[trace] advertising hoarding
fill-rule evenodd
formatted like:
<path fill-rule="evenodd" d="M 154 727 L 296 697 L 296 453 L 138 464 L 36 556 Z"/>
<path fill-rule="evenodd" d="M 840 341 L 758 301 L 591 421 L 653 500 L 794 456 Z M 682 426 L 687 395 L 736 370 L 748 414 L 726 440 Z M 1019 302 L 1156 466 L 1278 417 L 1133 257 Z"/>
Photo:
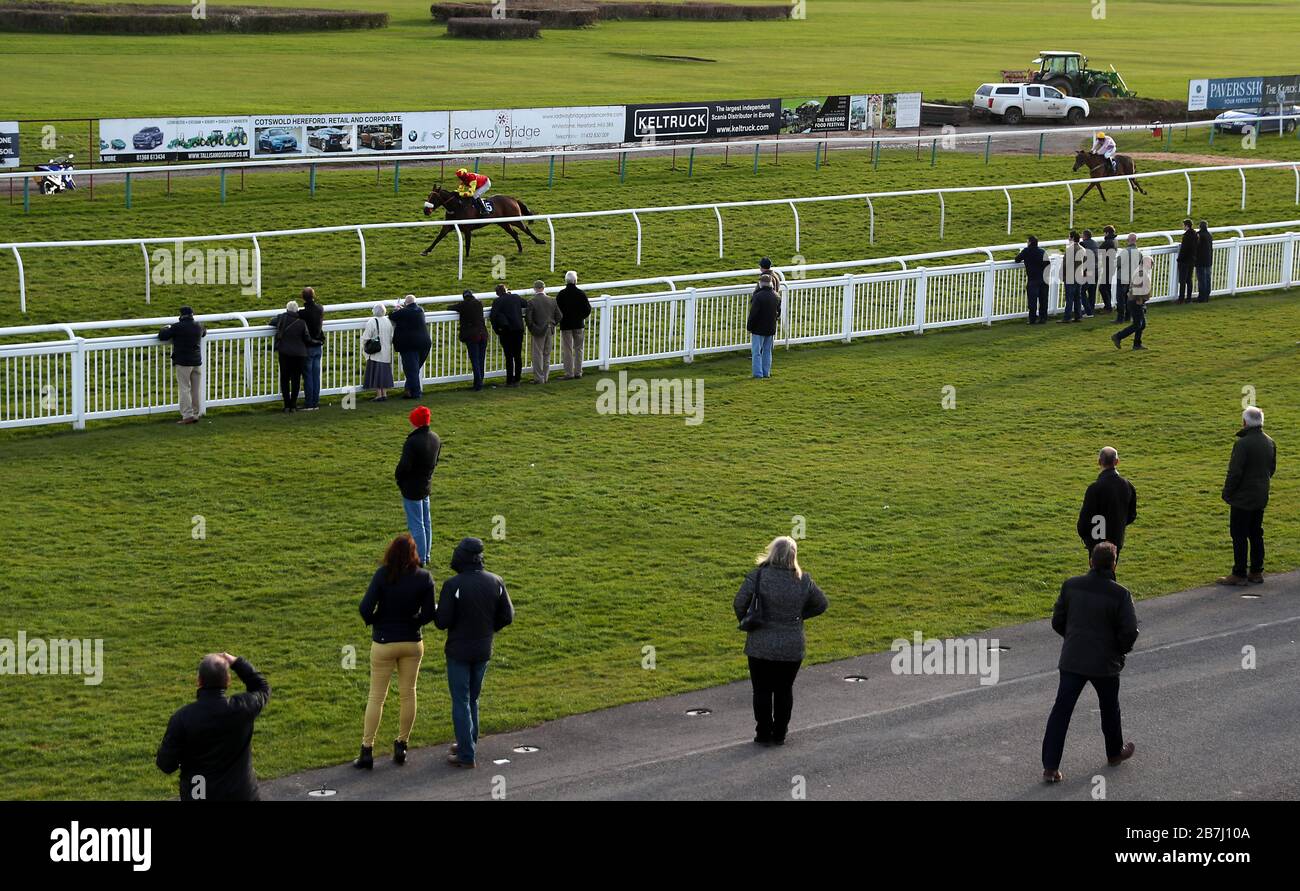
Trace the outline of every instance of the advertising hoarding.
<path fill-rule="evenodd" d="M 623 134 L 625 113 L 623 106 L 593 106 L 457 111 L 450 112 L 449 147 L 451 151 L 518 149 L 610 144 L 620 142 Z"/>
<path fill-rule="evenodd" d="M 10 122 L 0 121 L 0 168 L 19 166 L 19 126 L 17 122 Z"/>
<path fill-rule="evenodd" d="M 1264 110 L 1279 105 L 1300 102 L 1300 75 L 1284 75 L 1225 78 L 1210 78 L 1189 80 L 1188 111 L 1244 109 Z"/>
<path fill-rule="evenodd" d="M 780 130 L 782 99 L 753 100 L 717 101 L 690 103 L 663 103 L 626 106 L 625 142 L 642 142 L 683 139 L 700 140 L 735 137 L 759 137 L 776 135 Z"/>

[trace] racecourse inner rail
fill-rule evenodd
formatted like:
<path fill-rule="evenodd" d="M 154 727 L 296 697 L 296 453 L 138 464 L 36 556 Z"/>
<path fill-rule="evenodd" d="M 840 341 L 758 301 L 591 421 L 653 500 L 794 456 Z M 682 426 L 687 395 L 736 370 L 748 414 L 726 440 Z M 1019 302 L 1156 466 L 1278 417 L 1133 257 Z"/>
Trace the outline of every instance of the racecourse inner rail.
<path fill-rule="evenodd" d="M 982 262 L 915 268 L 908 261 L 931 254 L 858 262 L 895 263 L 900 269 L 800 279 L 807 267 L 789 267 L 779 341 L 787 346 L 905 333 L 1023 318 L 1026 314 L 1023 267 L 1013 261 L 992 258 L 997 247 L 969 249 L 987 254 Z M 87 421 L 176 412 L 177 398 L 169 345 L 159 341 L 155 332 L 84 338 L 67 326 L 34 326 L 27 329 L 0 329 L 3 337 L 63 330 L 67 339 L 0 346 L 0 429 L 65 423 L 81 430 Z M 713 274 L 751 281 L 616 296 L 605 293 L 594 298 L 586 367 L 604 371 L 615 365 L 672 359 L 690 363 L 698 356 L 747 350 L 750 342 L 745 326 L 754 270 Z M 273 402 L 279 398 L 277 366 L 271 326 L 250 324 L 246 314 L 228 314 L 240 327 L 212 329 L 203 344 L 204 402 L 210 408 Z M 1294 287 L 1300 283 L 1300 231 L 1261 234 L 1239 234 L 1215 241 L 1212 294 L 1220 295 Z M 365 360 L 360 338 L 367 317 L 326 320 L 322 365 L 322 394 L 356 398 Z M 427 315 L 433 347 L 420 375 L 428 386 L 472 380 L 466 353 L 457 339 L 458 314 L 437 309 Z M 1155 302 L 1171 300 L 1178 286 L 1172 233 L 1158 233 L 1168 243 L 1144 248 L 1154 260 Z M 1059 255 L 1054 258 L 1048 293 L 1050 313 L 1060 312 Z M 488 347 L 487 374 L 490 379 L 504 376 L 504 360 L 495 340 Z M 1300 227 L 1300 220 L 1269 224 L 1271 228 Z M 129 320 L 110 324 L 139 327 L 152 320 Z M 550 366 L 559 367 L 558 342 Z M 435 304 L 453 298 L 425 298 Z"/>

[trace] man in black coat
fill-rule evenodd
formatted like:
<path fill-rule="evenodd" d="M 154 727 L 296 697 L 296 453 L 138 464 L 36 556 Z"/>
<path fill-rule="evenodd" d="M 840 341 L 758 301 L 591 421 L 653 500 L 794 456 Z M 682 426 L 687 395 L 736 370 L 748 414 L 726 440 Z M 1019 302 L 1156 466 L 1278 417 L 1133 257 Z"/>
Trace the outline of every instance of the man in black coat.
<path fill-rule="evenodd" d="M 475 768 L 479 723 L 478 703 L 484 675 L 491 656 L 494 635 L 513 621 L 514 609 L 503 581 L 499 576 L 483 569 L 483 542 L 476 538 L 464 538 L 455 548 L 450 567 L 457 573 L 443 583 L 434 617 L 435 627 L 448 631 L 445 652 L 453 721 L 457 742 L 449 755 L 448 763 L 455 767 Z"/>
<path fill-rule="evenodd" d="M 1026 294 L 1028 306 L 1028 325 L 1045 324 L 1047 320 L 1048 287 L 1047 272 L 1050 264 L 1045 251 L 1039 246 L 1036 236 L 1030 235 L 1024 248 L 1015 256 L 1015 262 L 1022 264 L 1026 274 Z"/>
<path fill-rule="evenodd" d="M 1197 302 L 1209 302 L 1212 288 L 1213 236 L 1209 229 L 1207 221 L 1201 219 L 1197 233 L 1196 252 L 1196 260 L 1195 264 L 1198 289 Z"/>
<path fill-rule="evenodd" d="M 1099 292 L 1103 302 L 1103 312 L 1109 314 L 1113 312 L 1112 289 L 1112 280 L 1115 276 L 1116 266 L 1115 262 L 1118 250 L 1116 229 L 1112 226 L 1108 225 L 1103 228 L 1103 238 L 1098 256 L 1098 282 Z"/>
<path fill-rule="evenodd" d="M 431 412 L 426 406 L 417 406 L 408 417 L 413 428 L 404 441 L 401 456 L 394 472 L 395 481 L 401 493 L 409 532 L 416 543 L 421 565 L 428 566 L 432 535 L 430 502 L 431 480 L 440 456 L 441 440 L 430 428 Z"/>
<path fill-rule="evenodd" d="M 393 326 L 393 345 L 400 357 L 404 373 L 404 398 L 419 398 L 422 394 L 422 368 L 430 353 L 432 343 L 423 308 L 416 301 L 415 296 L 407 294 L 401 307 L 389 314 L 389 318 Z"/>
<path fill-rule="evenodd" d="M 470 363 L 473 377 L 472 389 L 478 391 L 482 389 L 484 380 L 487 333 L 482 304 L 477 298 L 472 290 L 464 289 L 462 296 L 462 300 L 449 306 L 448 310 L 458 313 L 458 339 L 465 345 Z"/>
<path fill-rule="evenodd" d="M 177 323 L 162 328 L 159 334 L 159 340 L 172 342 L 172 362 L 177 383 L 179 409 L 182 417 L 178 424 L 195 424 L 204 413 L 202 370 L 202 338 L 206 336 L 206 328 L 195 320 L 193 308 L 182 305 Z"/>
<path fill-rule="evenodd" d="M 1097 543 L 1107 541 L 1115 545 L 1117 556 L 1123 545 L 1127 526 L 1135 521 L 1137 515 L 1135 487 L 1118 473 L 1119 457 L 1115 448 L 1107 446 L 1100 451 L 1098 461 L 1101 470 L 1096 480 L 1088 486 L 1078 517 L 1076 529 L 1085 547 L 1090 553 Z"/>
<path fill-rule="evenodd" d="M 508 290 L 504 284 L 499 284 L 494 291 L 496 295 L 489 313 L 489 321 L 501 343 L 505 361 L 506 387 L 518 387 L 521 379 L 522 371 L 522 351 L 525 328 L 523 314 L 525 300 L 518 295 Z"/>
<path fill-rule="evenodd" d="M 180 769 L 179 788 L 181 800 L 236 801 L 259 801 L 258 781 L 252 765 L 251 744 L 255 721 L 269 700 L 271 693 L 269 682 L 245 659 L 222 653 L 205 655 L 198 668 L 198 688 L 195 701 L 180 708 L 171 717 L 156 756 L 156 764 L 166 775 Z M 226 697 L 232 667 L 246 688 L 246 692 Z"/>
<path fill-rule="evenodd" d="M 1130 592 L 1115 581 L 1116 551 L 1112 543 L 1102 542 L 1093 548 L 1088 575 L 1070 578 L 1063 584 L 1053 612 L 1052 627 L 1064 640 L 1058 665 L 1060 678 L 1056 699 L 1048 720 L 1042 747 L 1043 778 L 1048 783 L 1059 782 L 1064 778 L 1059 768 L 1071 717 L 1079 695 L 1089 682 L 1097 693 L 1108 762 L 1113 767 L 1133 756 L 1135 745 L 1123 739 L 1119 701 L 1119 676 L 1139 634 L 1138 622 Z"/>
<path fill-rule="evenodd" d="M 315 411 L 319 409 L 321 382 L 321 363 L 324 339 L 323 324 L 324 308 L 316 299 L 314 288 L 306 286 L 302 291 L 303 305 L 299 313 L 313 342 L 307 349 L 304 368 L 304 411 Z"/>
<path fill-rule="evenodd" d="M 274 318 L 271 323 L 274 330 L 274 345 L 279 361 L 281 393 L 285 412 L 297 411 L 297 399 L 300 391 L 309 350 L 320 343 L 311 336 L 307 325 L 301 316 L 297 302 L 292 300 L 287 303 L 285 312 Z"/>
<path fill-rule="evenodd" d="M 1265 551 L 1263 518 L 1269 499 L 1272 478 L 1276 470 L 1276 443 L 1263 431 L 1264 417 L 1262 410 L 1256 406 L 1249 406 L 1243 411 L 1242 426 L 1237 432 L 1221 497 L 1230 507 L 1230 534 L 1233 542 L 1234 566 L 1231 575 L 1217 579 L 1217 584 L 1241 586 L 1251 583 L 1259 584 L 1264 582 L 1263 570 Z"/>
<path fill-rule="evenodd" d="M 1183 223 L 1184 229 L 1176 259 L 1178 279 L 1178 292 L 1177 303 L 1181 304 L 1192 301 L 1192 277 L 1197 258 L 1198 238 L 1197 234 L 1190 219 L 1185 219 Z"/>
<path fill-rule="evenodd" d="M 759 286 L 752 295 L 747 322 L 747 330 L 751 335 L 751 354 L 752 376 L 757 379 L 770 378 L 773 346 L 781 311 L 781 301 L 770 276 L 762 275 L 759 281 Z"/>
<path fill-rule="evenodd" d="M 577 271 L 569 270 L 566 274 L 566 286 L 555 296 L 562 316 L 560 327 L 562 361 L 565 379 L 581 378 L 583 374 L 585 329 L 585 321 L 591 314 L 592 310 L 587 294 L 577 286 Z"/>
<path fill-rule="evenodd" d="M 1093 237 L 1092 230 L 1084 229 L 1080 246 L 1085 252 L 1084 277 L 1080 292 L 1081 296 L 1083 312 L 1088 317 L 1094 316 L 1099 277 L 1099 246 Z"/>

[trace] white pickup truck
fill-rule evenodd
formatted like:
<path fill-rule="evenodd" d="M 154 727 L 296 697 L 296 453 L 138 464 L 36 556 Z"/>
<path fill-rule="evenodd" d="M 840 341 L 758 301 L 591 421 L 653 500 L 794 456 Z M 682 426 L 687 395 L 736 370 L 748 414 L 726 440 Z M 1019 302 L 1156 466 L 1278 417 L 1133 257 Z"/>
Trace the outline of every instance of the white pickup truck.
<path fill-rule="evenodd" d="M 1008 125 L 1018 124 L 1025 118 L 1047 118 L 1062 119 L 1072 125 L 1077 125 L 1090 115 L 1090 107 L 1087 101 L 1081 98 L 1066 96 L 1054 87 L 1038 83 L 1011 83 L 993 84 L 982 84 L 975 92 L 972 107 L 973 114 L 1000 117 Z"/>

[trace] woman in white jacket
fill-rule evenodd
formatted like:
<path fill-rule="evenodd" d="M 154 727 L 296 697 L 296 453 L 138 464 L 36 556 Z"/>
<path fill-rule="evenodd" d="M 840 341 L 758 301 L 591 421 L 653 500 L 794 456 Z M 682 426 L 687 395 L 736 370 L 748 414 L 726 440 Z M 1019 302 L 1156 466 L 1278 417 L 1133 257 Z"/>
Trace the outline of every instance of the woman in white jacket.
<path fill-rule="evenodd" d="M 392 343 L 393 327 L 382 304 L 376 304 L 372 309 L 373 317 L 364 325 L 360 336 L 363 355 L 367 356 L 362 388 L 377 390 L 373 401 L 387 401 L 386 390 L 394 386 L 392 369 L 393 349 Z M 378 352 L 369 353 L 365 351 L 365 344 L 377 338 L 379 342 Z"/>

